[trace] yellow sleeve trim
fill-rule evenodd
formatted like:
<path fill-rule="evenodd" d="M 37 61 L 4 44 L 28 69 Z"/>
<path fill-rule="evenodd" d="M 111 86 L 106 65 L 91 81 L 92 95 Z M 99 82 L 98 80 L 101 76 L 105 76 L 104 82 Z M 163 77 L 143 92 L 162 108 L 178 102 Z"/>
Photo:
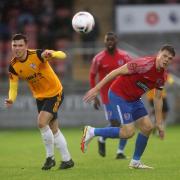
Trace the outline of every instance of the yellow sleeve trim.
<path fill-rule="evenodd" d="M 10 80 L 9 94 L 9 99 L 13 101 L 14 102 L 16 100 L 18 87 L 18 81 L 15 82 L 15 81 Z"/>
<path fill-rule="evenodd" d="M 63 59 L 64 59 L 68 56 L 62 51 L 55 51 L 52 53 L 52 57 L 54 58 Z"/>

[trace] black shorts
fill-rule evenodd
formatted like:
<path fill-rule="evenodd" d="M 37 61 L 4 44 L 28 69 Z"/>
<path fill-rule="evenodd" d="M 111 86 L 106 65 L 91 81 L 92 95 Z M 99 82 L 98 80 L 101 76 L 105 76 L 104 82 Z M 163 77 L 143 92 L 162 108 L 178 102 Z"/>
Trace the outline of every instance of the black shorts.
<path fill-rule="evenodd" d="M 169 111 L 169 107 L 167 101 L 167 99 L 165 98 L 163 98 L 163 103 L 162 112 L 163 112 L 167 113 Z M 153 100 L 152 100 L 149 101 L 152 108 L 154 105 Z"/>
<path fill-rule="evenodd" d="M 39 114 L 40 112 L 41 111 L 46 111 L 52 114 L 53 114 L 53 119 L 57 119 L 57 113 L 59 108 L 63 101 L 64 97 L 64 93 L 62 91 L 62 93 L 57 95 L 53 97 L 47 98 L 41 99 L 43 100 L 36 99 L 37 106 L 38 112 Z"/>

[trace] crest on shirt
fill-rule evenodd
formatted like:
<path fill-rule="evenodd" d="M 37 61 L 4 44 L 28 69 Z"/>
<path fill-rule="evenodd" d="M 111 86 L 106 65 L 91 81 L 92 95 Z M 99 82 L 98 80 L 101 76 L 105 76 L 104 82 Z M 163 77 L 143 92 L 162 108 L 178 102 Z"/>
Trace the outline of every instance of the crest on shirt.
<path fill-rule="evenodd" d="M 32 69 L 36 69 L 36 64 L 32 63 L 31 62 L 30 66 Z"/>
<path fill-rule="evenodd" d="M 131 116 L 130 113 L 124 113 L 124 118 L 125 120 L 129 120 Z"/>
<path fill-rule="evenodd" d="M 118 65 L 121 66 L 124 64 L 124 61 L 121 59 L 118 60 Z"/>

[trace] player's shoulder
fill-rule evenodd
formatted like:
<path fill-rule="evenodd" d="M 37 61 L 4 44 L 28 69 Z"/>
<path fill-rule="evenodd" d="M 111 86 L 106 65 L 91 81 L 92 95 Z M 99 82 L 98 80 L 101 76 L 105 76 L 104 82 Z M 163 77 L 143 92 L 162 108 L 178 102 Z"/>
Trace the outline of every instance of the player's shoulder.
<path fill-rule="evenodd" d="M 139 57 L 134 59 L 134 60 L 139 61 L 145 64 L 149 63 L 154 64 L 155 63 L 155 59 L 157 59 L 153 56 L 142 56 L 144 57 Z"/>
<path fill-rule="evenodd" d="M 146 56 L 145 55 L 144 60 L 149 61 L 155 61 L 156 57 L 155 59 L 155 56 Z"/>
<path fill-rule="evenodd" d="M 105 50 L 103 50 L 101 51 L 95 55 L 94 59 L 97 61 L 100 61 L 106 54 Z"/>
<path fill-rule="evenodd" d="M 116 49 L 118 50 L 116 52 L 120 55 L 124 55 L 122 56 L 128 55 L 128 52 L 124 50 L 120 49 Z"/>
<path fill-rule="evenodd" d="M 17 62 L 17 59 L 16 58 L 12 58 L 10 61 L 10 66 L 14 66 Z"/>
<path fill-rule="evenodd" d="M 44 60 L 41 55 L 43 54 L 41 53 L 45 50 L 39 49 L 28 49 L 28 57 L 31 58 L 31 57 L 34 58 L 34 56 L 39 58 L 38 59 L 42 62 L 44 62 Z"/>
<path fill-rule="evenodd" d="M 35 49 L 28 49 L 28 55 L 35 54 L 36 54 L 37 50 Z"/>

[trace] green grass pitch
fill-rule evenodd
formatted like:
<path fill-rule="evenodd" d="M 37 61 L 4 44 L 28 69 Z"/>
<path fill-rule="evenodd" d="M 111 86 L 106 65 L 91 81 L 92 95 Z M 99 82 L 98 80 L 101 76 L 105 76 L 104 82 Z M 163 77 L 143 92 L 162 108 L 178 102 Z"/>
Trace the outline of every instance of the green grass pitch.
<path fill-rule="evenodd" d="M 57 166 L 48 171 L 42 171 L 41 167 L 45 159 L 45 153 L 43 143 L 42 145 L 40 134 L 38 130 L 0 130 L 0 179 L 3 180 L 72 180 L 137 180 L 176 180 L 180 179 L 180 126 L 172 126 L 167 128 L 165 140 L 163 142 L 155 136 L 151 136 L 146 150 L 142 158 L 142 161 L 155 168 L 154 170 L 136 170 L 128 169 L 128 166 L 130 159 L 126 160 L 116 160 L 115 156 L 118 140 L 107 140 L 107 155 L 104 159 L 97 154 L 97 142 L 95 138 L 91 143 L 86 154 L 82 154 L 80 150 L 80 140 L 82 133 L 82 128 L 64 128 L 62 131 L 67 139 L 69 148 L 75 163 L 75 167 L 67 170 L 58 170 L 58 166 L 61 160 L 58 152 L 56 150 L 55 154 Z M 131 157 L 133 153 L 135 138 L 129 140 L 125 151 L 127 156 Z"/>

